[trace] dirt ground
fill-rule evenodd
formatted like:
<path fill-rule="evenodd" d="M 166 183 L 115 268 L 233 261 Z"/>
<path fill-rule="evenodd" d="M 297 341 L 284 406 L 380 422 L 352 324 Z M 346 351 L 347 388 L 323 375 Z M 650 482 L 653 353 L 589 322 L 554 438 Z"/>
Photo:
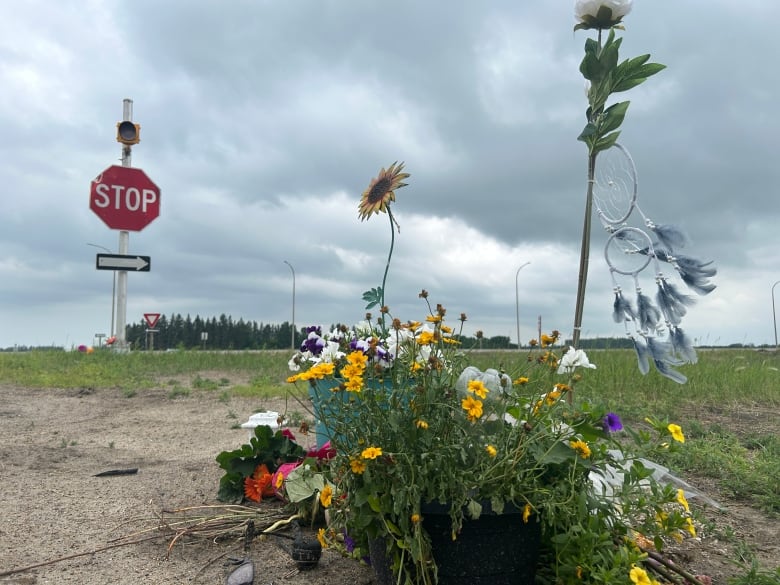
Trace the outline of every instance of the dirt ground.
<path fill-rule="evenodd" d="M 247 430 L 232 427 L 260 409 L 284 412 L 284 401 L 220 397 L 220 392 L 194 390 L 172 398 L 170 388 L 162 381 L 159 388 L 128 396 L 119 389 L 36 390 L 0 385 L 0 584 L 36 585 L 161 584 L 184 583 L 223 584 L 232 569 L 224 563 L 228 556 L 245 556 L 239 541 L 215 543 L 206 539 L 182 538 L 167 553 L 171 535 L 157 532 L 159 511 L 217 503 L 215 498 L 221 471 L 213 458 L 221 451 L 236 448 L 247 440 Z M 745 573 L 732 563 L 746 544 L 766 568 L 777 568 L 780 557 L 780 523 L 747 506 L 731 502 L 693 478 L 687 478 L 727 508 L 722 513 L 707 509 L 699 537 L 672 551 L 676 560 L 695 573 L 712 575 L 714 583 L 726 585 L 729 576 Z M 326 549 L 316 569 L 300 571 L 276 538 L 255 539 L 247 556 L 255 563 L 255 585 L 367 585 L 373 582 L 371 569 Z M 138 467 L 135 475 L 95 477 L 98 472 Z M 213 373 L 212 379 L 229 378 L 233 384 L 242 383 L 223 373 Z M 8 571 L 37 564 L 41 566 L 7 575 Z M 292 401 L 290 411 L 302 409 Z M 142 537 L 152 539 L 131 545 Z"/>

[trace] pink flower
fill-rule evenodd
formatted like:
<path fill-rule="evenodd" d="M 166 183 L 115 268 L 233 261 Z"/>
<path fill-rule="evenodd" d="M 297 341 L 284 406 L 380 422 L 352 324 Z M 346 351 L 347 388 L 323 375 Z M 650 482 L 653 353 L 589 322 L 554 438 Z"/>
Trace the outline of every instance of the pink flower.
<path fill-rule="evenodd" d="M 283 489 L 285 480 L 292 471 L 300 465 L 300 462 L 294 462 L 292 463 L 286 463 L 279 466 L 272 476 L 271 481 L 271 485 L 274 495 L 279 499 L 283 501 L 286 500 Z"/>
<path fill-rule="evenodd" d="M 306 457 L 316 458 L 320 460 L 325 459 L 330 459 L 334 457 L 337 451 L 331 445 L 330 441 L 327 441 L 321 448 L 317 449 L 313 449 L 306 453 Z"/>

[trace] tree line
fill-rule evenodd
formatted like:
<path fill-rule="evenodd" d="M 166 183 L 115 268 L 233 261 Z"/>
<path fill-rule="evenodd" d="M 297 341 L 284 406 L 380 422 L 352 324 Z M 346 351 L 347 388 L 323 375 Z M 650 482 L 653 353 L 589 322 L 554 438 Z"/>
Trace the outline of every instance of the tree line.
<path fill-rule="evenodd" d="M 296 331 L 293 340 L 292 325 L 288 322 L 277 324 L 267 324 L 254 321 L 236 320 L 224 314 L 206 319 L 197 316 L 193 319 L 190 315 L 175 314 L 168 317 L 162 314 L 155 326 L 153 344 L 154 350 L 179 349 L 257 350 L 289 349 L 300 346 L 306 334 L 304 327 Z M 509 336 L 477 337 L 460 336 L 459 339 L 465 347 L 488 350 L 517 349 L 517 344 L 511 342 Z M 143 319 L 137 323 L 128 325 L 126 338 L 132 348 L 140 350 L 148 349 L 150 341 L 147 324 Z M 600 338 L 596 339 L 582 339 L 579 345 L 585 349 L 611 349 L 632 347 L 630 340 L 622 338 Z"/>
<path fill-rule="evenodd" d="M 293 341 L 292 328 L 288 321 L 281 324 L 267 324 L 241 319 L 235 320 L 230 316 L 223 314 L 218 317 L 204 319 L 198 316 L 193 319 L 190 315 L 173 314 L 169 317 L 161 315 L 153 330 L 153 349 L 196 349 L 245 350 L 290 349 Z M 127 325 L 126 338 L 133 349 L 147 349 L 151 333 L 147 333 L 150 327 L 143 319 L 137 323 Z M 304 333 L 296 331 L 295 344 L 299 344 Z"/>

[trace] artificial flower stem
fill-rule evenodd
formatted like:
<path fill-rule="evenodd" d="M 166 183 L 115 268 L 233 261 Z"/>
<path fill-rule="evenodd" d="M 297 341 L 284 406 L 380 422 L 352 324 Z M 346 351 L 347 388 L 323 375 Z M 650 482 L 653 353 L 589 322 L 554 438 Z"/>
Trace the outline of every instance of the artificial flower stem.
<path fill-rule="evenodd" d="M 593 195 L 593 189 L 595 174 L 595 165 L 597 153 L 590 153 L 588 160 L 588 181 L 581 247 L 577 294 L 576 301 L 574 323 L 572 338 L 572 345 L 575 349 L 578 348 L 580 337 L 589 262 L 589 255 L 591 232 L 591 226 Z M 570 402 L 573 392 L 568 392 Z"/>

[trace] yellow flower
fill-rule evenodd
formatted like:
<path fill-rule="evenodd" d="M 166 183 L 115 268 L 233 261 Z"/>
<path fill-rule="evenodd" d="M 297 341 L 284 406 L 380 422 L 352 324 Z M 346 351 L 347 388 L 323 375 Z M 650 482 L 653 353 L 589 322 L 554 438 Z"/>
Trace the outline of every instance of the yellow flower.
<path fill-rule="evenodd" d="M 395 201 L 395 190 L 402 187 L 407 186 L 402 181 L 411 175 L 401 172 L 403 168 L 404 164 L 395 162 L 386 169 L 382 168 L 376 179 L 372 179 L 367 189 L 363 192 L 359 206 L 359 216 L 361 220 L 368 219 L 373 213 L 388 212 L 390 202 Z"/>
<path fill-rule="evenodd" d="M 652 585 L 649 577 L 645 570 L 637 566 L 633 566 L 631 570 L 629 575 L 632 582 L 637 585 Z"/>
<path fill-rule="evenodd" d="M 288 383 L 292 383 L 297 382 L 300 376 L 301 375 L 297 374 L 296 375 L 292 375 L 286 379 L 286 382 Z"/>
<path fill-rule="evenodd" d="M 467 413 L 468 419 L 473 422 L 480 418 L 483 413 L 483 403 L 471 396 L 466 396 L 462 401 L 462 407 Z"/>
<path fill-rule="evenodd" d="M 325 487 L 321 490 L 319 498 L 321 504 L 324 508 L 328 508 L 331 504 L 333 495 L 333 491 L 330 485 L 325 485 Z"/>
<path fill-rule="evenodd" d="M 323 549 L 328 547 L 327 539 L 326 538 L 326 532 L 324 528 L 320 528 L 317 533 L 317 538 L 319 542 Z"/>
<path fill-rule="evenodd" d="M 435 334 L 429 331 L 423 331 L 417 336 L 416 340 L 419 345 L 428 345 L 432 344 L 435 340 Z"/>
<path fill-rule="evenodd" d="M 554 344 L 557 340 L 557 337 L 551 336 L 545 335 L 547 334 L 542 334 L 541 339 L 541 344 L 542 348 L 544 348 Z"/>
<path fill-rule="evenodd" d="M 351 377 L 345 382 L 344 386 L 347 391 L 352 392 L 358 392 L 358 393 L 362 390 L 364 383 L 363 377 Z"/>
<path fill-rule="evenodd" d="M 677 502 L 684 508 L 686 512 L 690 512 L 689 505 L 685 497 L 683 489 L 678 489 L 677 492 Z"/>
<path fill-rule="evenodd" d="M 495 446 L 491 445 L 486 445 L 486 450 L 489 456 L 492 458 L 496 457 L 497 453 L 497 450 Z"/>
<path fill-rule="evenodd" d="M 483 382 L 478 380 L 472 380 L 468 382 L 468 391 L 476 395 L 480 398 L 485 399 L 489 391 L 485 386 Z"/>
<path fill-rule="evenodd" d="M 528 521 L 532 513 L 532 509 L 530 504 L 526 503 L 523 510 L 522 518 L 524 523 L 528 523 Z"/>
<path fill-rule="evenodd" d="M 545 402 L 548 406 L 552 406 L 557 402 L 561 395 L 561 392 L 557 390 L 553 390 L 545 395 Z"/>
<path fill-rule="evenodd" d="M 530 380 L 526 377 L 520 377 L 513 381 L 514 385 L 519 385 L 519 386 L 527 384 Z"/>
<path fill-rule="evenodd" d="M 681 443 L 685 443 L 685 438 L 683 434 L 682 429 L 679 425 L 674 424 L 670 424 L 666 427 L 672 436 L 673 439 Z"/>
<path fill-rule="evenodd" d="M 379 447 L 375 447 L 371 446 L 373 447 L 368 447 L 362 451 L 361 456 L 364 459 L 368 459 L 372 460 L 382 455 L 382 449 Z"/>
<path fill-rule="evenodd" d="M 365 462 L 361 459 L 353 456 L 350 460 L 350 464 L 351 470 L 354 474 L 359 475 L 365 472 L 366 468 Z"/>
<path fill-rule="evenodd" d="M 414 362 L 411 366 L 411 371 L 414 372 L 424 369 L 424 365 L 418 362 Z"/>
<path fill-rule="evenodd" d="M 419 419 L 416 422 L 416 427 L 422 429 L 428 429 L 429 425 L 425 420 Z"/>
<path fill-rule="evenodd" d="M 577 440 L 575 441 L 570 441 L 570 446 L 584 459 L 590 458 L 591 451 L 587 443 L 581 440 Z"/>
<path fill-rule="evenodd" d="M 429 315 L 426 317 L 426 321 L 429 322 L 433 323 L 437 323 L 441 322 L 442 318 L 440 315 Z"/>
<path fill-rule="evenodd" d="M 359 377 L 363 375 L 365 371 L 365 366 L 349 363 L 340 370 L 341 376 L 345 378 Z"/>
<path fill-rule="evenodd" d="M 686 519 L 686 523 L 684 527 L 684 531 L 685 529 L 691 536 L 692 537 L 696 537 L 696 532 L 695 527 L 691 518 L 689 517 L 687 518 Z"/>
<path fill-rule="evenodd" d="M 281 473 L 277 473 L 275 484 L 275 486 L 277 490 L 281 489 L 284 483 L 285 479 L 284 475 Z"/>
<path fill-rule="evenodd" d="M 354 351 L 349 354 L 346 357 L 348 364 L 361 367 L 364 369 L 368 361 L 368 357 L 361 351 Z"/>
<path fill-rule="evenodd" d="M 320 362 L 311 367 L 306 374 L 308 374 L 308 379 L 324 379 L 325 377 L 333 374 L 335 370 L 335 364 L 327 362 Z"/>
<path fill-rule="evenodd" d="M 421 519 L 421 515 L 417 513 L 415 513 L 411 515 L 410 519 L 413 524 L 415 524 L 419 523 Z"/>

